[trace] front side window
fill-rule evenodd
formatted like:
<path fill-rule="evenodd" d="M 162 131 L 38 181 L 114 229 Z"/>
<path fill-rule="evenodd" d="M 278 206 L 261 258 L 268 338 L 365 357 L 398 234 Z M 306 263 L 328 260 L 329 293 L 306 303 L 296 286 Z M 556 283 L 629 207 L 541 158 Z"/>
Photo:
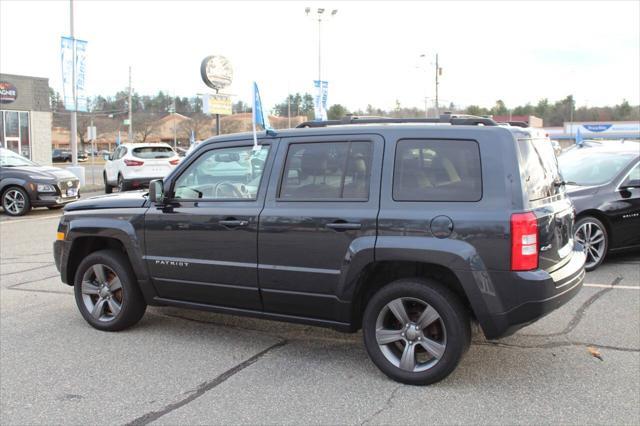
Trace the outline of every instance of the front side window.
<path fill-rule="evenodd" d="M 480 155 L 477 142 L 465 140 L 402 140 L 397 143 L 396 150 L 393 185 L 393 198 L 397 201 L 479 201 L 482 196 L 482 185 Z"/>
<path fill-rule="evenodd" d="M 369 196 L 369 185 L 371 170 L 372 148 L 371 142 L 355 141 L 351 142 L 332 142 L 291 144 L 288 150 L 286 162 L 280 190 L 280 198 L 287 201 L 305 201 L 338 199 L 367 200 Z"/>
<path fill-rule="evenodd" d="M 268 145 L 263 145 L 260 150 L 254 151 L 252 147 L 240 147 L 216 149 L 203 154 L 184 171 L 176 181 L 174 195 L 175 199 L 242 200 L 256 200 L 266 160 L 270 149 Z"/>

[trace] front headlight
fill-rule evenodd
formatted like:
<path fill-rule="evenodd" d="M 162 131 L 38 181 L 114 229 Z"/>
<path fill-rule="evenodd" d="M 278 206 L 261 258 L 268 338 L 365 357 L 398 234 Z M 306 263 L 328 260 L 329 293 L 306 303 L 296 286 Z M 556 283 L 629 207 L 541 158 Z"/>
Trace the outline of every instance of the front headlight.
<path fill-rule="evenodd" d="M 49 184 L 37 184 L 37 192 L 56 192 L 56 190 L 54 186 Z"/>

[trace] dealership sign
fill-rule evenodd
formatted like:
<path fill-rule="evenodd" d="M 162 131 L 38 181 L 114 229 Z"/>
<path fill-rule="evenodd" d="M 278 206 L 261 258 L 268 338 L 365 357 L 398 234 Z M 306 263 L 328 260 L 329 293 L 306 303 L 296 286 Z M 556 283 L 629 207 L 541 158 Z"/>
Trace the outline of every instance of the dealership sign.
<path fill-rule="evenodd" d="M 612 126 L 612 124 L 583 124 L 583 127 L 587 130 L 591 132 L 603 132 L 609 130 Z"/>
<path fill-rule="evenodd" d="M 17 98 L 17 88 L 13 84 L 4 81 L 0 81 L 0 104 L 6 104 L 14 102 Z"/>

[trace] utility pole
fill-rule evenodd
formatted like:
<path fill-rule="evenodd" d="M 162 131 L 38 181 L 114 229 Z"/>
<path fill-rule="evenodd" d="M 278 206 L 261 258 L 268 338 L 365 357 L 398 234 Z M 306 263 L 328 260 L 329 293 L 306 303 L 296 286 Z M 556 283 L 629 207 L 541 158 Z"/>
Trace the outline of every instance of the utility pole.
<path fill-rule="evenodd" d="M 435 67 L 435 109 L 436 117 L 439 117 L 439 102 L 438 95 L 439 77 L 440 71 L 438 57 L 438 53 L 436 53 L 435 58 L 436 56 Z"/>
<path fill-rule="evenodd" d="M 173 112 L 173 121 L 174 139 L 174 149 L 177 149 L 177 137 L 176 118 L 176 108 L 175 95 L 173 98 L 173 104 L 172 108 Z"/>
<path fill-rule="evenodd" d="M 289 94 L 288 97 L 288 128 L 291 128 L 291 94 Z"/>
<path fill-rule="evenodd" d="M 73 52 L 72 81 L 72 92 L 74 107 L 73 111 L 71 113 L 71 121 L 70 125 L 71 141 L 72 163 L 73 167 L 78 167 L 77 154 L 77 105 L 76 82 L 75 40 L 74 33 L 74 19 L 73 0 L 70 0 L 70 36 L 72 40 Z"/>
<path fill-rule="evenodd" d="M 132 85 L 131 70 L 131 66 L 129 66 L 129 85 L 128 102 L 129 112 L 128 117 L 129 121 L 128 132 L 128 137 L 129 143 L 133 143 L 133 138 L 132 115 Z"/>

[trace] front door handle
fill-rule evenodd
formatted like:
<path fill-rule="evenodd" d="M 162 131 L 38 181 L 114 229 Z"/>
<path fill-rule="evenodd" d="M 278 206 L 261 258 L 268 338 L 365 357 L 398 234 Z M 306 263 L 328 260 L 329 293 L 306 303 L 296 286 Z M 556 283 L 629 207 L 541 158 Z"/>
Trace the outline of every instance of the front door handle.
<path fill-rule="evenodd" d="M 326 224 L 326 227 L 337 231 L 354 230 L 360 230 L 362 226 L 360 223 L 338 222 L 333 222 L 335 223 L 330 223 Z"/>
<path fill-rule="evenodd" d="M 228 219 L 226 220 L 220 220 L 219 223 L 220 224 L 224 226 L 232 228 L 235 227 L 244 227 L 248 225 L 250 221 L 244 220 Z"/>

